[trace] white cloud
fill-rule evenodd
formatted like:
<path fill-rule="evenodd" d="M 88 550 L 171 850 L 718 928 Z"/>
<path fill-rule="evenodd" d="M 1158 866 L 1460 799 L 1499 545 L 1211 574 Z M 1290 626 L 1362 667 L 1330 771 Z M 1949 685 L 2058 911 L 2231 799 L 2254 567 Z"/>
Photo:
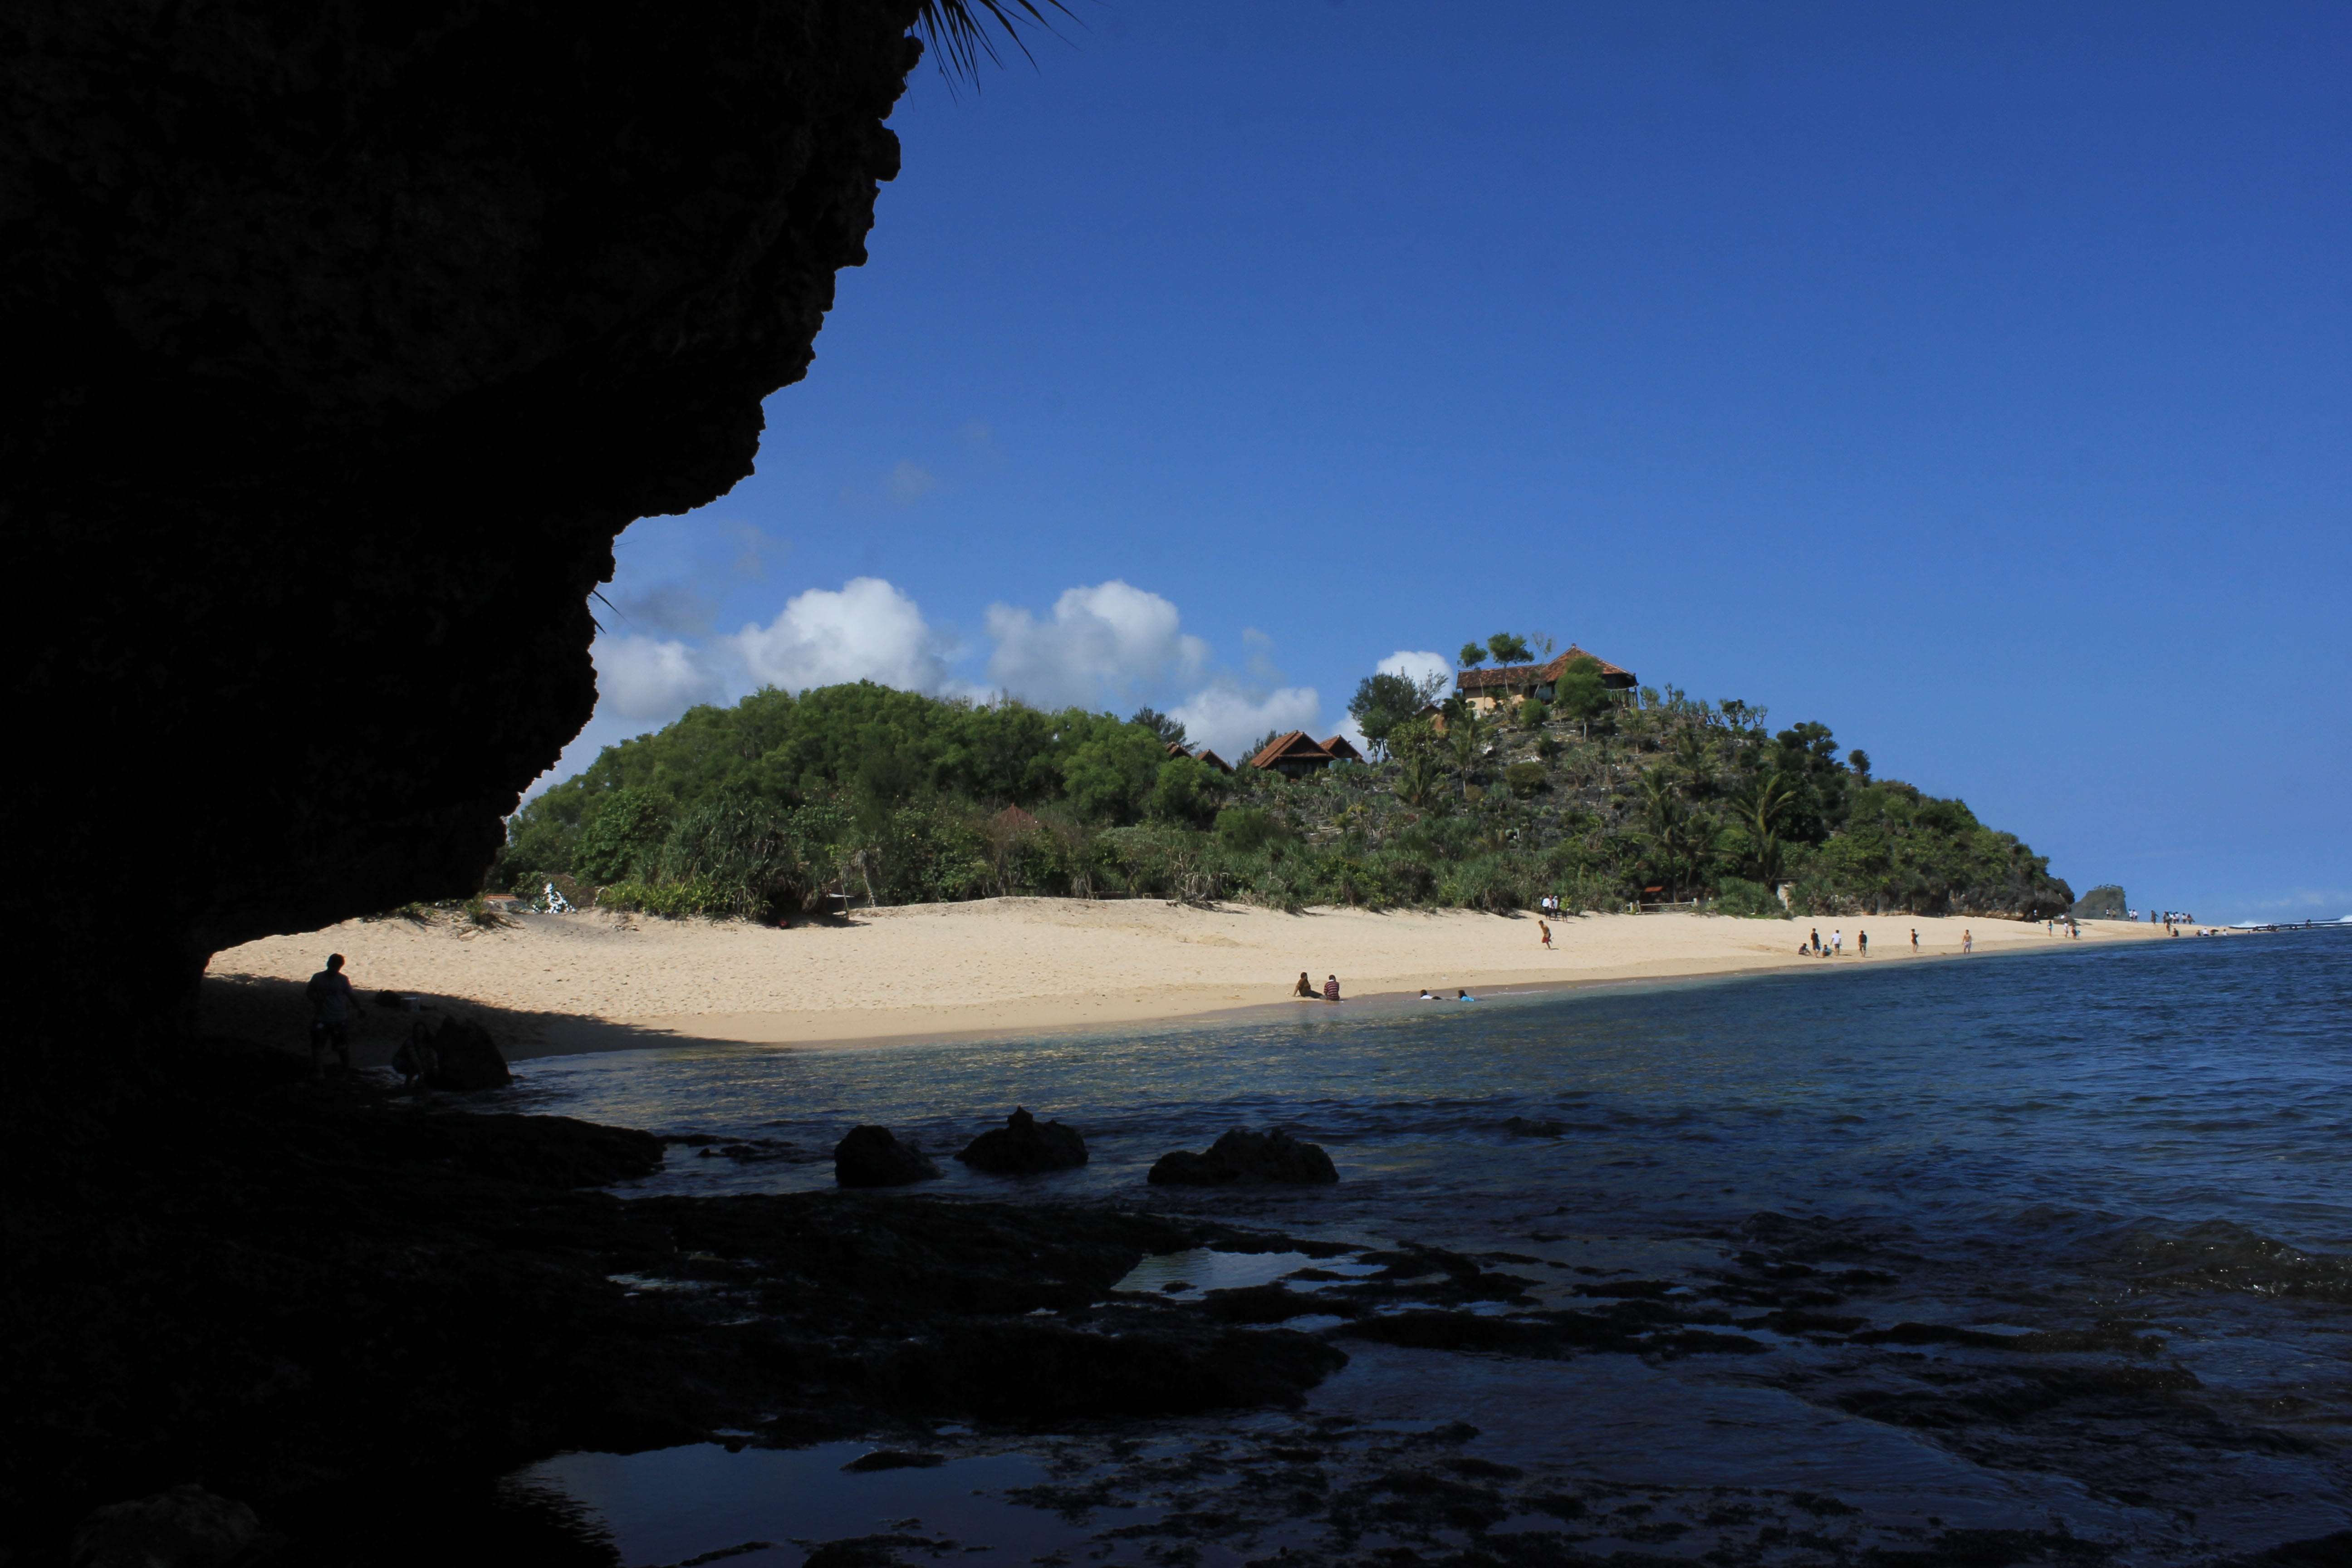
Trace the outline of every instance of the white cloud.
<path fill-rule="evenodd" d="M 754 681 L 796 691 L 812 687 L 868 679 L 892 687 L 935 695 L 970 695 L 971 688 L 949 676 L 942 648 L 914 601 L 885 579 L 858 576 L 838 590 L 810 589 L 792 598 L 770 626 L 749 625 L 729 640 Z"/>
<path fill-rule="evenodd" d="M 997 646 L 987 668 L 992 684 L 1043 708 L 1127 702 L 1140 690 L 1163 681 L 1190 679 L 1198 676 L 1209 652 L 1203 641 L 1181 631 L 1178 609 L 1165 598 L 1115 579 L 1091 587 L 1070 588 L 1059 595 L 1050 621 L 1040 621 L 1028 611 L 1000 604 L 988 608 L 985 626 Z"/>
<path fill-rule="evenodd" d="M 1439 677 L 1450 684 L 1454 673 L 1454 664 L 1437 653 L 1425 651 L 1400 650 L 1377 662 L 1376 673 L 1399 675 L 1418 683 L 1432 676 Z"/>
<path fill-rule="evenodd" d="M 1228 763 L 1240 763 L 1245 748 L 1270 731 L 1306 730 L 1321 739 L 1319 694 L 1313 688 L 1281 688 L 1259 698 L 1230 688 L 1212 688 L 1197 692 L 1170 712 L 1185 725 L 1187 743 L 1214 748 Z"/>
<path fill-rule="evenodd" d="M 685 643 L 675 639 L 660 640 L 640 635 L 617 636 L 599 636 L 592 646 L 599 694 L 597 714 L 634 721 L 667 721 L 697 703 L 719 700 L 723 694 L 720 681 Z"/>

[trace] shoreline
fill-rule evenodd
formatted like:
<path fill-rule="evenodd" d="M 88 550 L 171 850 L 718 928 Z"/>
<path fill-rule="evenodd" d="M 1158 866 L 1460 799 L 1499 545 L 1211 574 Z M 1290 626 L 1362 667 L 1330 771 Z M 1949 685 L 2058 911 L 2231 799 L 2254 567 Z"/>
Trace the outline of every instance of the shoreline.
<path fill-rule="evenodd" d="M 264 939 L 216 954 L 204 982 L 199 1027 L 303 1049 L 309 1015 L 300 986 L 331 951 L 341 952 L 363 998 L 389 990 L 421 1003 L 423 1016 L 459 1015 L 485 1023 L 511 1060 L 676 1046 L 744 1044 L 803 1048 L 1024 1037 L 1113 1028 L 1269 1020 L 1330 1005 L 1287 996 L 1305 953 L 1311 980 L 1337 972 L 1349 1005 L 1384 1010 L 1418 1005 L 1418 991 L 1516 994 L 1867 967 L 1958 958 L 1961 931 L 1974 932 L 1976 957 L 2168 939 L 2140 921 L 2084 921 L 2082 939 L 2053 936 L 2023 922 L 1940 917 L 1868 917 L 1856 921 L 1766 921 L 1685 913 L 1564 916 L 1551 921 L 1558 947 L 1543 951 L 1534 913 L 1314 909 L 1290 914 L 1238 905 L 1198 908 L 1145 900 L 1007 899 L 860 910 L 845 920 L 782 928 L 608 914 L 526 915 L 494 929 L 449 921 L 356 920 L 316 932 Z M 420 1014 L 371 1005 L 353 1026 L 354 1061 L 383 1066 Z M 1797 942 L 1816 927 L 1846 931 L 1849 952 L 1835 960 L 1797 956 Z M 1869 959 L 1852 951 L 1853 937 L 1876 927 L 1881 945 Z"/>

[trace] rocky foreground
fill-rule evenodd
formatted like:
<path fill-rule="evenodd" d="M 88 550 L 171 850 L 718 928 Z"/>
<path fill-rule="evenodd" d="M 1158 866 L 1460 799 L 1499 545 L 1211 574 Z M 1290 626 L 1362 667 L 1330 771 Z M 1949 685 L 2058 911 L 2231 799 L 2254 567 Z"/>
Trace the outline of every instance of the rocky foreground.
<path fill-rule="evenodd" d="M 250 1505 L 276 1535 L 321 1550 L 357 1518 L 382 1538 L 384 1496 L 480 1491 L 504 1468 L 568 1447 L 629 1450 L 709 1438 L 800 1443 L 933 1415 L 1022 1424 L 1294 1401 L 1346 1358 L 1309 1334 L 1222 1322 L 1213 1308 L 1111 1292 L 1144 1255 L 1199 1246 L 1331 1249 L 1111 1208 L 957 1203 L 858 1193 L 621 1201 L 593 1188 L 650 1171 L 664 1152 L 652 1135 L 556 1118 L 426 1112 L 356 1084 L 309 1082 L 299 1062 L 216 1040 L 130 1079 L 43 1083 L 9 1100 L 5 1375 L 0 1393 L 0 1512 L 28 1524 L 30 1544 L 57 1553 L 92 1508 L 190 1482 Z M 389 1548 L 341 1542 L 360 1562 Z"/>

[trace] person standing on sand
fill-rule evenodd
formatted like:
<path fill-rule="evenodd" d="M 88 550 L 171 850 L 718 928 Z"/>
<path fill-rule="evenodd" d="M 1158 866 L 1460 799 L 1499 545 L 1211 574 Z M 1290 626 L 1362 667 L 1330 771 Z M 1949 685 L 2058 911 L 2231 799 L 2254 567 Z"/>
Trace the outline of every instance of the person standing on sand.
<path fill-rule="evenodd" d="M 1328 975 L 1323 988 L 1322 996 L 1327 1003 L 1336 1004 L 1341 1001 L 1339 984 L 1335 975 Z"/>
<path fill-rule="evenodd" d="M 1843 939 L 1842 929 L 1833 929 L 1832 936 L 1831 940 L 1831 955 L 1834 957 L 1842 954 Z"/>
<path fill-rule="evenodd" d="M 1548 951 L 1553 946 L 1551 930 L 1547 922 L 1540 919 L 1538 922 L 1541 946 Z"/>
<path fill-rule="evenodd" d="M 1920 947 L 1919 936 L 1916 928 L 1911 928 L 1910 936 L 1911 946 L 1916 955 L 1918 952 Z"/>
<path fill-rule="evenodd" d="M 1292 994 L 1294 997 L 1307 999 L 1318 999 L 1318 994 L 1309 979 L 1307 972 L 1301 972 Z"/>
<path fill-rule="evenodd" d="M 1972 952 L 1972 931 L 1964 929 L 1961 943 L 1963 953 Z"/>
<path fill-rule="evenodd" d="M 1868 948 L 1868 939 L 1866 931 L 1858 931 L 1858 957 L 1866 958 Z"/>
<path fill-rule="evenodd" d="M 352 1010 L 357 1005 L 356 994 L 342 971 L 345 960 L 340 953 L 331 954 L 323 970 L 313 975 L 306 984 L 306 995 L 314 1012 L 309 1037 L 314 1078 L 323 1079 L 322 1050 L 331 1045 L 347 1077 L 352 1068 L 348 1034 Z"/>
<path fill-rule="evenodd" d="M 1813 928 L 1811 932 L 1808 944 L 1812 951 L 1817 953 L 1822 951 L 1822 945 L 1817 928 Z"/>

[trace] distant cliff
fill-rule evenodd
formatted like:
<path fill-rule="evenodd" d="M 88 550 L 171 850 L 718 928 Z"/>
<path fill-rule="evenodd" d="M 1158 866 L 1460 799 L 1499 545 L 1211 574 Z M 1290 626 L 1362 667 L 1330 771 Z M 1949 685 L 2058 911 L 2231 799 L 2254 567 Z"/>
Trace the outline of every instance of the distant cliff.
<path fill-rule="evenodd" d="M 590 7 L 535 0 L 156 6 L 128 0 L 16 0 L 0 26 L 0 507 L 29 626 L 16 664 L 21 889 L 44 905 L 33 971 L 81 1011 L 184 999 L 210 951 L 266 932 L 300 930 L 407 899 L 467 893 L 501 841 L 500 819 L 593 708 L 589 590 L 611 573 L 611 540 L 634 519 L 705 503 L 751 470 L 766 395 L 805 374 L 839 268 L 862 263 L 878 183 L 896 174 L 899 149 L 883 123 L 918 57 L 914 0 L 719 0 L 688 8 L 638 0 Z"/>

